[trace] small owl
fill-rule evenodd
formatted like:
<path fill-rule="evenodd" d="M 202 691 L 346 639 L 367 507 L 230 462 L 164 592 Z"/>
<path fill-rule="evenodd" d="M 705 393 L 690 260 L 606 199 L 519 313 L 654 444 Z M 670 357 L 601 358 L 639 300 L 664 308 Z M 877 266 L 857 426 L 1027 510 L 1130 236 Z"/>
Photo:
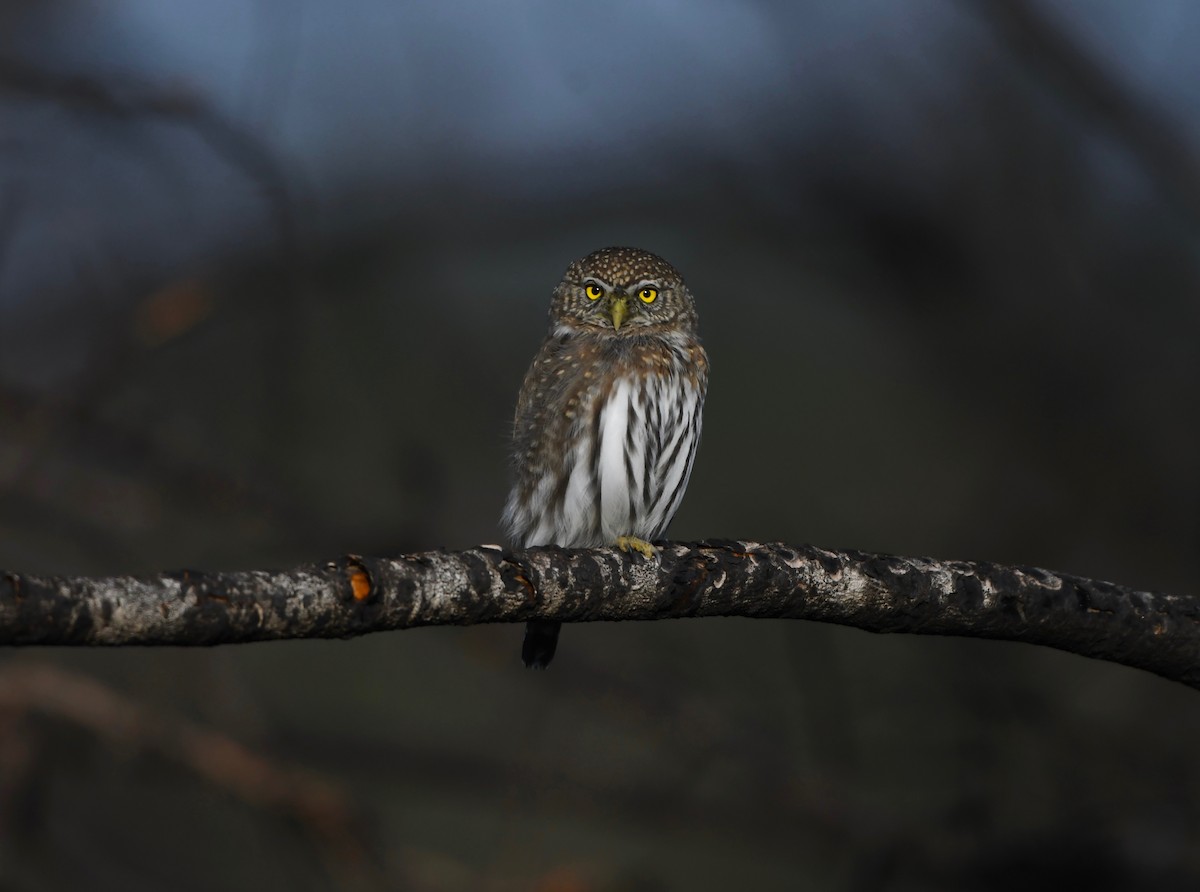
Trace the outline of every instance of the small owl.
<path fill-rule="evenodd" d="M 697 318 L 693 298 L 678 272 L 660 257 L 635 248 L 613 247 L 595 252 L 571 264 L 552 295 L 549 332 L 524 379 L 516 408 L 513 441 L 514 483 L 502 518 L 511 545 L 518 548 L 552 544 L 567 547 L 615 546 L 653 557 L 650 541 L 663 535 L 683 497 L 700 436 L 702 408 L 707 388 L 708 360 L 697 334 Z M 562 623 L 550 621 L 528 622 L 521 656 L 527 667 L 546 668 L 554 654 Z"/>

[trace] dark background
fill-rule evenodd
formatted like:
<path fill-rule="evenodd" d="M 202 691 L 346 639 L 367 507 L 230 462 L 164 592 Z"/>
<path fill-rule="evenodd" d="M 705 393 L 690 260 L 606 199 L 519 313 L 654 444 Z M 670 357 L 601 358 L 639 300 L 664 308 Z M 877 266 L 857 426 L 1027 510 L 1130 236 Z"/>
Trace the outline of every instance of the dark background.
<path fill-rule="evenodd" d="M 506 487 L 506 433 L 520 378 L 542 335 L 550 291 L 570 259 L 607 244 L 637 244 L 668 257 L 692 284 L 713 369 L 703 442 L 673 538 L 740 537 L 1035 565 L 1177 594 L 1194 594 L 1200 535 L 1199 280 L 1200 12 L 1189 2 L 620 3 L 589 10 L 557 3 L 0 2 L 0 567 L 58 574 L 279 567 L 349 552 L 381 554 L 494 541 Z M 895 636 L 784 621 L 702 620 L 567 628 L 553 669 L 532 675 L 518 664 L 520 628 L 431 629 L 344 642 L 287 642 L 210 650 L 10 651 L 0 665 L 0 888 L 544 890 L 821 889 L 1193 889 L 1200 886 L 1200 703 L 1194 691 L 1133 670 L 1010 643 Z"/>

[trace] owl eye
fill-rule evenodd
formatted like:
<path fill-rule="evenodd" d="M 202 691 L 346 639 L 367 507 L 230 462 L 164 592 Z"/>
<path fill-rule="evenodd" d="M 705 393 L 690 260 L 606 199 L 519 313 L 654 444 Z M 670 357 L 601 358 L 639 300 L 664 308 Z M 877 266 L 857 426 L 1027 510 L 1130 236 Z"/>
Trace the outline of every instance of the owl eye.
<path fill-rule="evenodd" d="M 638 292 L 638 296 L 644 303 L 649 304 L 653 302 L 658 297 L 658 289 L 647 287 L 642 289 Z"/>
<path fill-rule="evenodd" d="M 602 288 L 595 284 L 588 284 L 585 288 L 585 295 L 591 300 L 596 300 L 603 296 L 604 293 Z"/>

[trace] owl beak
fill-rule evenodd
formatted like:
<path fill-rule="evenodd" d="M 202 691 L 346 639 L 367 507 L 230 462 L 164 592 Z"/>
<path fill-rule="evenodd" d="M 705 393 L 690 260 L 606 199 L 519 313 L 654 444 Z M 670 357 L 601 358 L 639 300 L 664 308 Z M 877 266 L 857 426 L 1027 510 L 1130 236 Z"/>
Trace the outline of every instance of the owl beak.
<path fill-rule="evenodd" d="M 614 329 L 619 330 L 623 321 L 626 317 L 628 305 L 628 298 L 625 296 L 619 296 L 612 299 L 610 306 L 610 312 Z"/>

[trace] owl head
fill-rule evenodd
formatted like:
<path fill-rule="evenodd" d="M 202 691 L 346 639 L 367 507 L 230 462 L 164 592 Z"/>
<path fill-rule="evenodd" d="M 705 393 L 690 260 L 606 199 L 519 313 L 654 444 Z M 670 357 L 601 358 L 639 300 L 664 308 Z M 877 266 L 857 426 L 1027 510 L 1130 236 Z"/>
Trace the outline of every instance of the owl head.
<path fill-rule="evenodd" d="M 693 298 L 678 272 L 662 258 L 643 250 L 626 247 L 611 247 L 596 251 L 570 265 L 555 290 L 551 310 L 552 321 L 557 326 L 575 329 L 581 328 L 612 336 L 630 336 L 666 332 L 695 333 L 696 315 Z"/>

